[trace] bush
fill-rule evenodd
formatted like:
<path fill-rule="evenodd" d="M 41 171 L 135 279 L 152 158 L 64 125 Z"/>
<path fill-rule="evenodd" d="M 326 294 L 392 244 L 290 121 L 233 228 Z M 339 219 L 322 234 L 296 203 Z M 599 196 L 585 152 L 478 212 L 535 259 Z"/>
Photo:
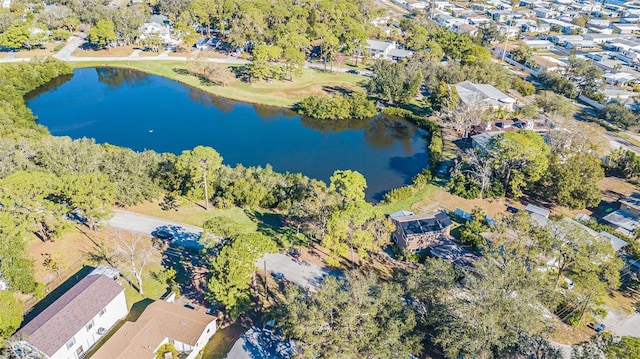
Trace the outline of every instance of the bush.
<path fill-rule="evenodd" d="M 54 40 L 59 41 L 65 41 L 71 37 L 71 32 L 65 29 L 56 29 L 51 32 L 51 36 Z"/>
<path fill-rule="evenodd" d="M 431 181 L 432 177 L 429 169 L 425 169 L 415 176 L 412 182 L 412 184 L 394 189 L 390 191 L 384 195 L 383 202 L 388 203 L 395 203 L 410 197 L 425 188 L 427 184 Z"/>
<path fill-rule="evenodd" d="M 354 93 L 350 95 L 343 95 L 339 94 L 333 95 L 314 95 L 306 98 L 299 103 L 294 107 L 297 112 L 303 115 L 320 119 L 331 119 L 335 120 L 350 119 L 358 119 L 371 118 L 377 114 L 376 108 L 372 101 L 368 100 L 365 94 L 361 93 Z"/>
<path fill-rule="evenodd" d="M 522 95 L 525 96 L 529 96 L 534 94 L 535 92 L 535 86 L 531 83 L 518 77 L 514 77 L 512 81 L 512 88 L 514 89 Z"/>

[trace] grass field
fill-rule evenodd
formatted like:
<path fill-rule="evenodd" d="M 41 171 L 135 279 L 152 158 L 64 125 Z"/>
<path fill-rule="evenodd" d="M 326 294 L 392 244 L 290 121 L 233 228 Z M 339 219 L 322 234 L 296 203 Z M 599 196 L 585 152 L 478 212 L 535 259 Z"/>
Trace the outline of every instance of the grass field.
<path fill-rule="evenodd" d="M 127 208 L 126 210 L 133 212 L 165 219 L 201 227 L 206 220 L 216 216 L 225 217 L 239 224 L 242 229 L 248 232 L 256 231 L 257 225 L 249 218 L 241 208 L 236 207 L 229 209 L 219 209 L 211 206 L 208 212 L 198 205 L 194 204 L 189 204 L 181 206 L 176 210 L 171 210 L 165 211 L 161 209 L 157 202 L 145 202 L 141 204 Z"/>
<path fill-rule="evenodd" d="M 280 81 L 248 83 L 237 80 L 231 85 L 224 87 L 205 83 L 196 77 L 186 73 L 186 63 L 181 61 L 107 61 L 105 62 L 74 62 L 70 64 L 76 68 L 103 66 L 119 67 L 136 69 L 144 72 L 165 77 L 222 97 L 245 102 L 283 107 L 290 107 L 307 96 L 333 90 L 352 90 L 361 87 L 360 83 L 364 78 L 358 75 L 342 73 L 333 73 L 309 69 L 304 69 L 302 76 L 291 81 Z"/>
<path fill-rule="evenodd" d="M 27 58 L 38 57 L 53 56 L 57 52 L 55 49 L 57 45 L 54 43 L 44 44 L 43 48 L 38 48 L 30 50 L 22 50 L 16 53 L 15 58 Z"/>
<path fill-rule="evenodd" d="M 79 48 L 75 50 L 72 54 L 72 56 L 79 57 L 115 57 L 128 56 L 132 54 L 134 50 L 134 46 L 118 46 L 118 47 L 107 49 L 109 50 L 86 50 Z"/>

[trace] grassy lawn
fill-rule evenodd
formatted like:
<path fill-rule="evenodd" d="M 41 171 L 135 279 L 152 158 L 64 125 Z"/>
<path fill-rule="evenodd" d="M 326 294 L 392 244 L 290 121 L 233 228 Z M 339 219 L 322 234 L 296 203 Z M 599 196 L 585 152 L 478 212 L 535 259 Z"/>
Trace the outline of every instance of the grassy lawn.
<path fill-rule="evenodd" d="M 47 43 L 42 48 L 38 48 L 30 50 L 22 50 L 16 53 L 15 58 L 25 58 L 38 57 L 51 56 L 56 53 L 55 49 L 57 44 L 53 43 Z"/>
<path fill-rule="evenodd" d="M 138 54 L 138 56 L 143 57 L 156 57 L 160 55 L 161 53 L 162 52 L 144 51 L 140 51 Z"/>
<path fill-rule="evenodd" d="M 479 199 L 469 200 L 449 193 L 447 189 L 441 186 L 433 184 L 429 184 L 425 189 L 414 195 L 402 201 L 391 204 L 383 204 L 376 207 L 380 212 L 389 214 L 401 209 L 410 210 L 416 213 L 423 213 L 443 208 L 451 212 L 456 208 L 460 208 L 466 211 L 470 212 L 474 207 L 479 206 L 485 209 L 488 215 L 492 216 L 498 213 L 503 213 L 506 207 L 504 198 L 496 199 Z"/>
<path fill-rule="evenodd" d="M 136 69 L 148 73 L 165 77 L 222 97 L 245 102 L 284 107 L 290 107 L 295 103 L 310 95 L 321 93 L 331 90 L 351 90 L 360 88 L 363 77 L 358 75 L 342 73 L 332 73 L 304 68 L 302 76 L 291 81 L 279 81 L 251 83 L 236 81 L 231 85 L 224 87 L 204 83 L 198 78 L 187 73 L 185 61 L 109 61 L 107 62 L 72 62 L 72 66 L 77 68 L 103 66 L 121 67 Z"/>
<path fill-rule="evenodd" d="M 197 56 L 199 58 L 225 58 L 229 57 L 227 55 L 217 51 L 213 51 L 203 50 L 205 51 L 200 51 Z"/>
<path fill-rule="evenodd" d="M 245 213 L 243 209 L 236 207 L 229 209 L 219 209 L 211 206 L 208 212 L 201 207 L 195 204 L 190 204 L 184 205 L 175 210 L 164 211 L 160 207 L 157 202 L 145 202 L 141 204 L 127 208 L 126 210 L 133 212 L 179 222 L 201 227 L 206 220 L 212 217 L 217 216 L 227 217 L 231 220 L 236 222 L 249 233 L 256 230 L 256 225 Z"/>
<path fill-rule="evenodd" d="M 201 359 L 224 359 L 233 346 L 233 345 L 244 333 L 247 329 L 237 322 L 223 329 L 219 329 L 203 349 L 198 358 Z"/>
<path fill-rule="evenodd" d="M 115 57 L 128 56 L 132 54 L 134 50 L 134 46 L 120 46 L 106 50 L 86 50 L 79 48 L 72 53 L 73 56 L 80 57 Z"/>
<path fill-rule="evenodd" d="M 190 49 L 173 52 L 169 52 L 168 56 L 171 57 L 186 57 L 191 56 L 195 49 L 191 48 Z"/>

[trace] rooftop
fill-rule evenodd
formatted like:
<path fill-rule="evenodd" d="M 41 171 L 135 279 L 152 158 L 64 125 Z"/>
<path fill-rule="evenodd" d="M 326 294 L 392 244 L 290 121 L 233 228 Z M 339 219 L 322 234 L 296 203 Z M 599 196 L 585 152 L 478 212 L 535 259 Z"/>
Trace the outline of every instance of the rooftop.
<path fill-rule="evenodd" d="M 115 298 L 125 290 L 118 282 L 103 275 L 89 274 L 65 293 L 41 313 L 19 330 L 17 334 L 27 337 L 30 343 L 47 355 L 51 356 L 67 343 L 70 339 Z"/>
<path fill-rule="evenodd" d="M 127 322 L 91 357 L 96 359 L 137 358 L 153 358 L 155 351 L 166 337 L 193 346 L 209 324 L 216 320 L 214 317 L 168 302 L 158 300 L 149 305 L 135 322 Z"/>

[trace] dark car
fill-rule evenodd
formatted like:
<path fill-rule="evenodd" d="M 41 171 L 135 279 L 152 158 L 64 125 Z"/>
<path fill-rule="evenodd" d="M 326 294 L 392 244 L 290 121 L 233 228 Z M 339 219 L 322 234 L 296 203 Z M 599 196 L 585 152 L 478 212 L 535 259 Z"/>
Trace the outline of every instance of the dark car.
<path fill-rule="evenodd" d="M 349 70 L 347 70 L 346 73 L 354 74 L 359 75 L 360 73 L 360 71 L 359 70 L 351 69 Z"/>
<path fill-rule="evenodd" d="M 174 232 L 170 229 L 165 227 L 161 227 L 152 232 L 151 235 L 156 238 L 166 240 L 171 240 L 175 238 Z"/>
<path fill-rule="evenodd" d="M 279 281 L 283 279 L 284 279 L 284 274 L 279 272 L 272 272 L 272 274 L 271 274 L 275 280 Z"/>

